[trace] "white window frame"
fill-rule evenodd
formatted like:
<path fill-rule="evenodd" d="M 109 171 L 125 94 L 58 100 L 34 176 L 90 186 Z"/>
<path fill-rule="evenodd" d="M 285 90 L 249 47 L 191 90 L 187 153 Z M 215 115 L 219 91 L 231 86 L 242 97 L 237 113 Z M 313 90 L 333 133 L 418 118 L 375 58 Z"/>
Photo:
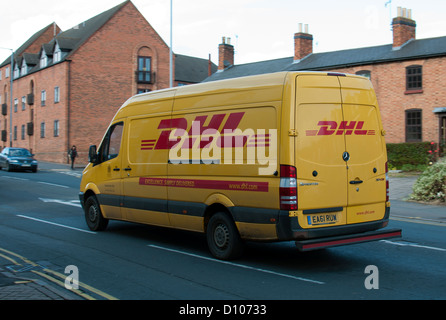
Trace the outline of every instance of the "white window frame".
<path fill-rule="evenodd" d="M 54 89 L 54 101 L 55 103 L 59 103 L 60 101 L 60 87 L 56 86 Z"/>
<path fill-rule="evenodd" d="M 54 120 L 54 137 L 58 137 L 60 133 L 60 124 L 59 120 Z"/>
<path fill-rule="evenodd" d="M 43 50 L 40 58 L 40 68 L 44 68 L 47 67 L 48 63 L 48 58 L 45 52 Z"/>
<path fill-rule="evenodd" d="M 55 51 L 54 49 L 53 59 L 54 63 L 61 61 L 62 55 L 62 53 L 57 43 L 56 42 Z"/>
<path fill-rule="evenodd" d="M 43 90 L 41 92 L 41 106 L 45 106 L 46 104 L 46 92 L 47 91 Z"/>

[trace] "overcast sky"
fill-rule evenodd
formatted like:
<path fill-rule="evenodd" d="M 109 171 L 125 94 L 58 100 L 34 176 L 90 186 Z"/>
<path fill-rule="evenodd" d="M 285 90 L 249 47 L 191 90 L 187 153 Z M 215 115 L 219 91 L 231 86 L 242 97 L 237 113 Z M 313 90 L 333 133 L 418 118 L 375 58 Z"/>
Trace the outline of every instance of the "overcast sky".
<path fill-rule="evenodd" d="M 298 23 L 309 24 L 309 31 L 313 36 L 313 52 L 322 52 L 392 43 L 391 20 L 396 14 L 398 5 L 412 10 L 412 16 L 417 24 L 416 35 L 418 39 L 442 36 L 446 36 L 446 0 L 391 0 L 391 4 L 386 6 L 387 0 L 173 0 L 173 52 L 207 59 L 210 53 L 214 63 L 218 63 L 218 46 L 223 36 L 231 37 L 235 50 L 235 64 L 293 56 L 294 52 L 294 33 L 298 31 Z M 125 0 L 2 0 L 2 9 L 0 15 L 0 47 L 4 47 L 16 49 L 37 31 L 55 21 L 64 31 L 86 20 L 123 2 Z M 168 45 L 170 41 L 170 0 L 131 0 Z M 11 54 L 6 50 L 0 49 L 0 61 L 5 59 Z"/>

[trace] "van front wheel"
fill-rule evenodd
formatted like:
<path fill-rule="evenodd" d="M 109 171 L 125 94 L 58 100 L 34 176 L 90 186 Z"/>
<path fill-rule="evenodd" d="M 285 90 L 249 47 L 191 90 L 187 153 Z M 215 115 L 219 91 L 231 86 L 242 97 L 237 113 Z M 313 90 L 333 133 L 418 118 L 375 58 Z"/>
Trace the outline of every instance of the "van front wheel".
<path fill-rule="evenodd" d="M 87 198 L 84 206 L 86 222 L 90 230 L 95 231 L 100 231 L 105 230 L 108 224 L 108 220 L 103 217 L 99 204 L 95 196 L 91 196 Z"/>
<path fill-rule="evenodd" d="M 233 221 L 229 216 L 222 212 L 218 212 L 211 217 L 208 224 L 206 232 L 207 241 L 209 249 L 216 258 L 224 260 L 230 260 L 239 257 L 243 251 L 243 242 Z"/>

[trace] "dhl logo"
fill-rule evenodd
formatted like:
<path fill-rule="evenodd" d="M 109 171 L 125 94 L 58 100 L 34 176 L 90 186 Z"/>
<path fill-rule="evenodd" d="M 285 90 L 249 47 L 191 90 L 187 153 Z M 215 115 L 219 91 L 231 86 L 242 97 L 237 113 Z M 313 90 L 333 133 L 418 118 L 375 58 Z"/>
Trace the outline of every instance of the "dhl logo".
<path fill-rule="evenodd" d="M 186 118 L 182 118 L 164 119 L 160 121 L 158 128 L 161 132 L 158 139 L 145 140 L 141 140 L 141 150 L 156 150 L 171 149 L 178 146 L 177 144 L 182 142 L 181 149 L 200 148 L 198 149 L 209 148 L 214 142 L 216 147 L 222 148 L 243 147 L 269 147 L 270 141 L 270 135 L 263 132 L 257 134 L 252 130 L 241 131 L 238 127 L 245 113 L 242 112 L 226 114 L 217 114 L 212 116 L 206 126 L 205 124 L 208 119 L 206 115 L 196 117 L 190 126 Z"/>
<path fill-rule="evenodd" d="M 320 126 L 320 129 L 312 130 L 306 130 L 306 136 L 336 135 L 375 135 L 375 130 L 363 130 L 364 125 L 364 121 L 343 121 L 339 124 L 335 121 L 319 121 L 317 126 Z"/>

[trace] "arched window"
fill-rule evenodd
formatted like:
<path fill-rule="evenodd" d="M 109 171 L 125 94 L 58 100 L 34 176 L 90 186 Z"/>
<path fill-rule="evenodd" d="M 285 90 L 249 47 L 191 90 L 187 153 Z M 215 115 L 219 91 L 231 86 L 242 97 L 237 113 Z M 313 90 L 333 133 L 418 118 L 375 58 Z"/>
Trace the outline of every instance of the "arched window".
<path fill-rule="evenodd" d="M 358 71 L 354 74 L 368 78 L 370 81 L 371 79 L 371 71 L 367 70 L 360 70 L 362 71 Z"/>

